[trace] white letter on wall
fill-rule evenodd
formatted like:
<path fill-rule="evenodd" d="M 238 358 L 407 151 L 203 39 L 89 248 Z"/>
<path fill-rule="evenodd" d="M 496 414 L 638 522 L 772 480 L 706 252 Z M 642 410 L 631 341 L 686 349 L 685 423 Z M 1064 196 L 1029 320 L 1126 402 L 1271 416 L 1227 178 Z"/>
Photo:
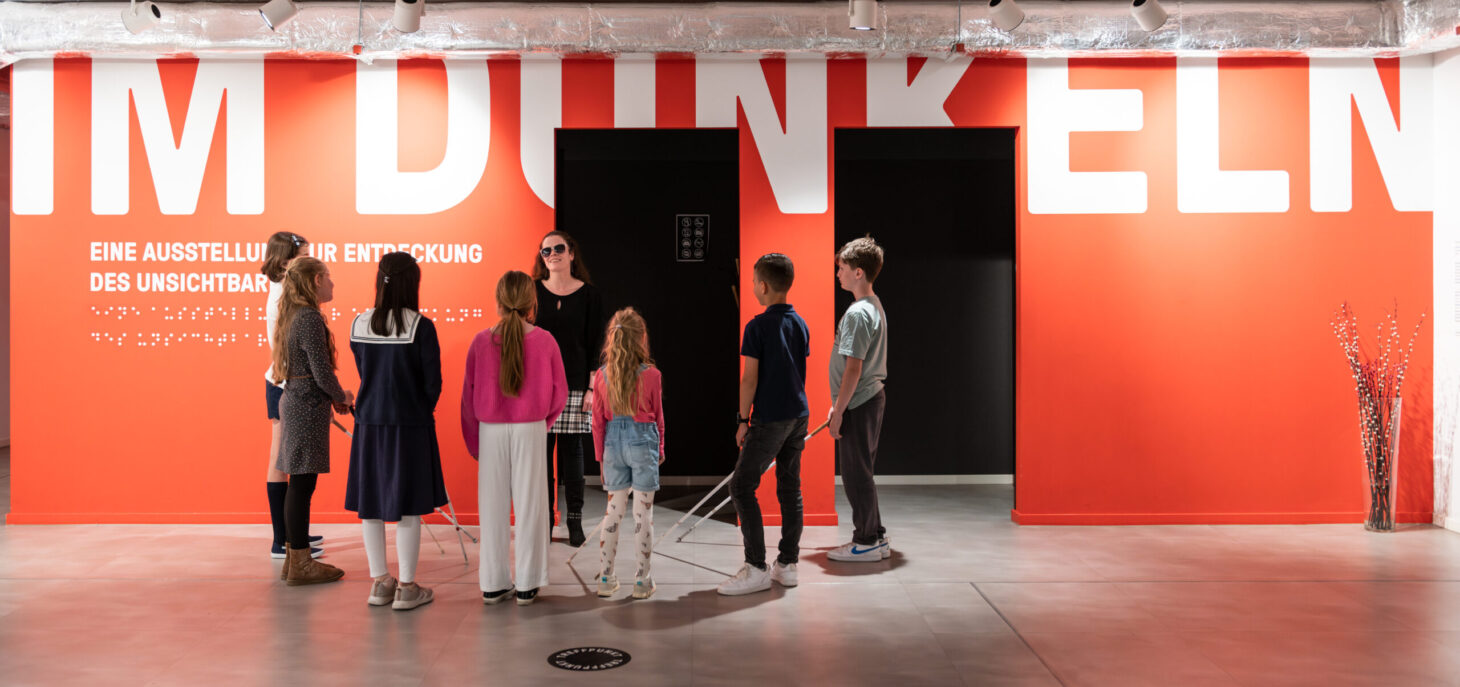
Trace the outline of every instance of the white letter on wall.
<path fill-rule="evenodd" d="M 1433 209 L 1431 174 L 1432 106 L 1431 56 L 1423 55 L 1400 59 L 1400 123 L 1396 121 L 1372 58 L 1314 59 L 1310 61 L 1310 154 L 1312 210 L 1320 212 L 1344 212 L 1352 208 L 1351 101 L 1356 104 L 1394 208 L 1400 211 L 1425 211 Z"/>
<path fill-rule="evenodd" d="M 929 59 L 924 63 L 911 84 L 907 83 L 907 58 L 868 59 L 866 63 L 867 93 L 867 125 L 872 127 L 893 126 L 953 126 L 953 122 L 944 109 L 945 102 L 971 64 L 972 58 L 965 55 L 959 55 L 947 60 Z"/>
<path fill-rule="evenodd" d="M 621 54 L 614 60 L 614 127 L 619 128 L 653 128 L 656 123 L 656 62 L 653 54 Z"/>
<path fill-rule="evenodd" d="M 1289 208 L 1289 179 L 1287 171 L 1224 171 L 1220 169 L 1218 71 L 1216 58 L 1178 58 L 1176 77 L 1177 172 L 1178 210 L 1184 213 L 1286 212 Z"/>
<path fill-rule="evenodd" d="M 553 56 L 526 55 L 520 61 L 520 157 L 523 173 L 530 188 L 550 208 L 554 207 L 555 181 L 554 175 L 555 157 L 555 130 L 562 125 L 562 87 L 560 58 Z"/>
<path fill-rule="evenodd" d="M 447 99 L 446 146 L 442 162 L 433 170 L 417 172 L 400 172 L 398 158 L 399 134 L 396 60 L 375 60 L 372 64 L 357 62 L 357 185 L 356 209 L 359 214 L 430 214 L 448 210 L 466 199 L 478 185 L 488 162 L 490 138 L 490 79 L 486 60 L 446 60 Z"/>
<path fill-rule="evenodd" d="M 264 208 L 264 169 L 263 58 L 236 58 L 225 61 L 199 61 L 180 141 L 175 142 L 156 60 L 114 61 L 94 60 L 92 67 L 92 211 L 99 215 L 125 215 L 129 208 L 129 93 L 135 102 L 137 117 L 161 212 L 167 215 L 189 215 L 195 212 L 223 96 L 227 91 L 228 119 L 226 138 L 227 212 L 238 215 L 261 214 Z"/>
<path fill-rule="evenodd" d="M 1146 173 L 1137 171 L 1111 172 L 1072 172 L 1069 165 L 1070 133 L 1077 131 L 1139 131 L 1143 126 L 1142 92 L 1134 89 L 1114 90 L 1069 90 L 1067 59 L 1030 60 L 1027 65 L 1027 81 L 1029 192 L 1029 212 L 1036 214 L 1060 214 L 1145 213 L 1147 205 Z"/>
<path fill-rule="evenodd" d="M 51 59 L 27 59 L 16 64 L 13 71 L 12 128 L 12 209 L 16 215 L 48 215 L 52 213 L 54 202 L 54 87 L 53 64 Z"/>
<path fill-rule="evenodd" d="M 743 106 L 749 128 L 763 163 L 780 211 L 789 214 L 817 214 L 826 212 L 828 207 L 827 82 L 825 57 L 820 55 L 795 56 L 786 59 L 786 126 L 783 130 L 759 61 L 734 58 L 699 56 L 696 60 L 696 125 L 701 128 L 737 126 L 737 101 Z"/>

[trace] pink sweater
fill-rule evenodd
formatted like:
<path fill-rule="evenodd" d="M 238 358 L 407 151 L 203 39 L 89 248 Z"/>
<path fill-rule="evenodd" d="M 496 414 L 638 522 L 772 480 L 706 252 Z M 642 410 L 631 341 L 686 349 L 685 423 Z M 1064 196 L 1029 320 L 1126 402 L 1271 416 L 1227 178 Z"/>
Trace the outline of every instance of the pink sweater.
<path fill-rule="evenodd" d="M 516 398 L 504 395 L 499 387 L 500 347 L 495 333 L 490 329 L 479 331 L 468 350 L 461 404 L 462 431 L 471 455 L 479 458 L 479 423 L 520 423 L 542 421 L 550 427 L 564 408 L 568 391 L 564 369 L 558 345 L 552 335 L 539 327 L 526 334 L 524 344 L 524 384 Z"/>
<path fill-rule="evenodd" d="M 660 441 L 659 454 L 664 457 L 665 422 L 662 401 L 662 378 L 659 369 L 651 366 L 639 374 L 639 384 L 637 396 L 637 407 L 633 418 L 637 422 L 653 422 L 657 424 Z M 605 428 L 614 415 L 608 400 L 608 385 L 604 371 L 601 367 L 594 375 L 592 386 L 593 392 L 592 432 L 594 438 L 597 461 L 602 462 L 604 453 Z"/>

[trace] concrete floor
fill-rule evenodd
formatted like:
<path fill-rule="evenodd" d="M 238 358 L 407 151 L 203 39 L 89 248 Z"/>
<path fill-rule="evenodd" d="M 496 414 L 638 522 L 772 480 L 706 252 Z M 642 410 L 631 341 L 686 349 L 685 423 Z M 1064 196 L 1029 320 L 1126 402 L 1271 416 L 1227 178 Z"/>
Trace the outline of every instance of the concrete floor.
<path fill-rule="evenodd" d="M 712 591 L 741 561 L 738 532 L 730 523 L 712 522 L 655 558 L 656 598 L 599 600 L 588 589 L 596 564 L 587 552 L 570 568 L 566 543 L 552 545 L 551 584 L 534 607 L 482 606 L 476 584 L 474 547 L 467 565 L 445 527 L 435 527 L 446 554 L 424 537 L 419 581 L 437 590 L 437 602 L 407 614 L 365 605 L 369 578 L 357 526 L 324 525 L 330 561 L 348 571 L 343 583 L 289 589 L 278 581 L 263 526 L 36 526 L 0 528 L 0 685 L 273 685 L 293 681 L 321 685 L 960 685 L 1460 685 L 1460 535 L 1431 527 L 1411 527 L 1390 536 L 1365 533 L 1360 526 L 1037 528 L 1010 524 L 1008 486 L 884 487 L 884 515 L 897 553 L 882 564 L 828 562 L 824 551 L 847 539 L 847 527 L 807 529 L 798 587 L 731 599 Z M 549 653 L 574 646 L 615 646 L 633 656 L 625 667 L 598 673 L 570 673 L 548 666 Z M 698 497 L 686 494 L 657 509 L 656 524 L 666 528 Z M 8 510 L 8 449 L 0 463 L 0 493 Z M 589 513 L 602 505 L 602 494 L 590 488 Z"/>

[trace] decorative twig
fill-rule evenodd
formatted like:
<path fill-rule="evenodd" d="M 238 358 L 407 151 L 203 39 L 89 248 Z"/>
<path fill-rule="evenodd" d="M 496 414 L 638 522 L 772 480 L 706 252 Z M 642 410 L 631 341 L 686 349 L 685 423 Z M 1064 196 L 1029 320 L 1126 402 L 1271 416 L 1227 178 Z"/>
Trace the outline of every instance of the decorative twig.
<path fill-rule="evenodd" d="M 1408 343 L 1403 345 L 1399 327 L 1397 302 L 1393 312 L 1386 313 L 1386 322 L 1376 323 L 1375 355 L 1365 355 L 1359 331 L 1358 317 L 1346 301 L 1335 313 L 1331 324 L 1350 367 L 1359 407 L 1361 441 L 1371 497 L 1365 527 L 1380 531 L 1391 531 L 1394 526 L 1394 466 L 1397 455 L 1401 391 L 1410 356 L 1425 315 L 1421 314 Z"/>

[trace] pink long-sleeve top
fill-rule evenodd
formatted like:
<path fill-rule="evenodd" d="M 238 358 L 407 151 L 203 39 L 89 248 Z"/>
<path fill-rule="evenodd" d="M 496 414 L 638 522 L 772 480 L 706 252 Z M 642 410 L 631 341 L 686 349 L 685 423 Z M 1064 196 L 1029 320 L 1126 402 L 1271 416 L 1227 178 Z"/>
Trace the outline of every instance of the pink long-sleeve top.
<path fill-rule="evenodd" d="M 468 349 L 460 413 L 463 435 L 471 456 L 478 457 L 480 423 L 519 423 L 543 421 L 550 427 L 564 408 L 568 392 L 564 369 L 557 343 L 551 334 L 540 328 L 534 328 L 524 336 L 524 383 L 516 398 L 505 395 L 499 386 L 501 349 L 495 332 L 490 329 L 479 332 Z"/>
<path fill-rule="evenodd" d="M 650 366 L 640 372 L 636 411 L 633 417 L 635 422 L 654 422 L 657 426 L 660 440 L 659 451 L 660 457 L 664 456 L 665 423 L 662 400 L 662 379 L 660 371 L 655 367 Z M 608 423 L 614 416 L 608 400 L 608 386 L 604 369 L 601 368 L 594 373 L 592 411 L 592 429 L 595 445 L 596 457 L 599 462 L 603 461 L 605 430 Z"/>

